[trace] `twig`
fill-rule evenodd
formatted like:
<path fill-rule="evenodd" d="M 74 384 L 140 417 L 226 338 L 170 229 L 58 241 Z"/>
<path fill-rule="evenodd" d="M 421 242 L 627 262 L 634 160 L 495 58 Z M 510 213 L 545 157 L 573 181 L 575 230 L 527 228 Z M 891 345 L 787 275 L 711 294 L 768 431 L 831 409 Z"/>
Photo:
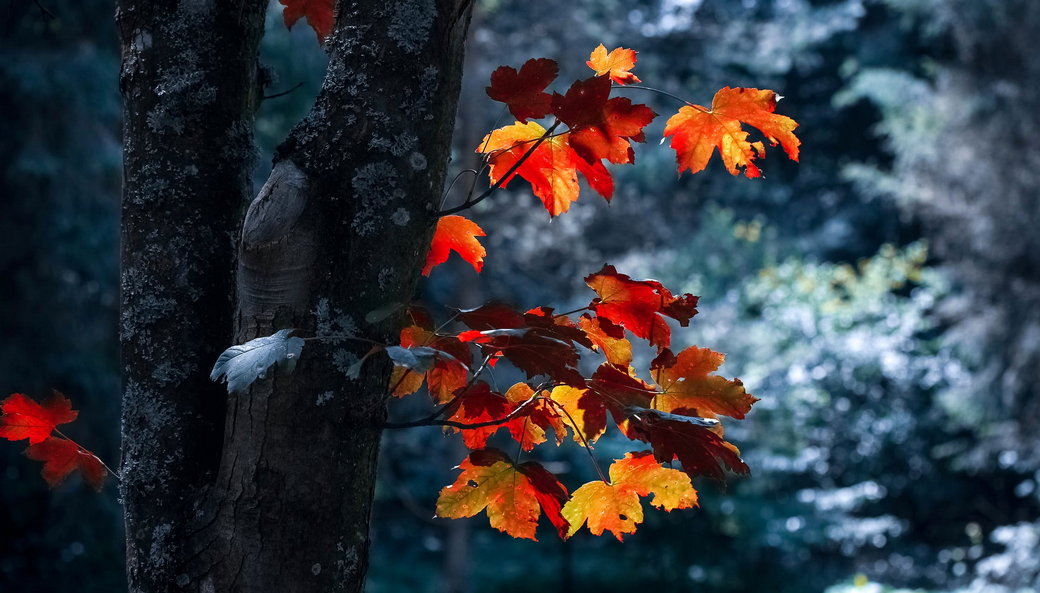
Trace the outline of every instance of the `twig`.
<path fill-rule="evenodd" d="M 38 7 L 45 17 L 46 17 L 50 20 L 54 20 L 56 17 L 55 15 L 41 4 L 40 0 L 34 0 L 35 5 Z"/>
<path fill-rule="evenodd" d="M 586 306 L 581 308 L 566 312 L 562 313 L 554 314 L 555 318 L 561 317 L 580 312 L 590 310 L 590 306 Z"/>
<path fill-rule="evenodd" d="M 281 97 L 289 94 L 303 86 L 305 82 L 301 82 L 293 87 L 285 91 L 271 95 L 267 95 L 263 96 L 263 100 L 266 100 Z"/>
<path fill-rule="evenodd" d="M 449 420 L 438 420 L 434 417 L 429 417 L 416 421 L 404 423 L 384 423 L 383 428 L 388 429 L 399 429 L 426 426 L 447 426 L 463 430 L 480 428 L 505 424 L 519 415 L 530 404 L 535 401 L 543 398 L 537 396 L 533 396 L 507 415 L 499 419 L 470 424 L 463 423 Z"/>
<path fill-rule="evenodd" d="M 541 137 L 537 139 L 529 150 L 494 184 L 485 191 L 475 198 L 469 198 L 462 204 L 453 208 L 436 212 L 438 217 L 442 217 L 468 209 L 487 198 L 500 188 L 533 153 L 544 141 L 552 136 L 552 132 L 559 126 L 561 122 L 557 120 L 546 131 Z"/>
<path fill-rule="evenodd" d="M 666 96 L 681 102 L 687 105 L 709 114 L 710 111 L 678 96 L 673 94 L 656 88 L 633 85 L 615 85 L 611 88 L 623 90 L 626 89 L 642 90 L 652 92 Z"/>
<path fill-rule="evenodd" d="M 484 369 L 487 367 L 491 357 L 489 354 L 484 360 L 467 383 L 456 396 L 446 403 L 438 407 L 428 416 L 416 421 L 405 423 L 388 423 L 384 424 L 384 428 L 406 428 L 418 426 L 429 426 L 448 409 L 464 394 L 470 389 Z"/>

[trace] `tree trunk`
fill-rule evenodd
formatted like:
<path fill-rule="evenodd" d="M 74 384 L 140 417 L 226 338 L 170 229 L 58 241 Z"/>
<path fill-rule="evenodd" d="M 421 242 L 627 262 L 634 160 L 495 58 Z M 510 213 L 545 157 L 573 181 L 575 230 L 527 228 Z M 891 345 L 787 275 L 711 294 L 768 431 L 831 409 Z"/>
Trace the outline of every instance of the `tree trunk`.
<path fill-rule="evenodd" d="M 233 2 L 120 0 L 117 11 L 123 58 L 120 86 L 124 97 L 124 186 L 122 206 L 121 338 L 124 369 L 122 496 L 126 509 L 128 579 L 130 591 L 168 591 L 180 582 L 195 510 L 216 478 L 220 461 L 226 392 L 207 378 L 215 357 L 233 340 L 234 231 L 241 222 L 242 206 L 251 194 L 251 173 L 255 164 L 252 129 L 261 91 L 257 75 L 256 54 L 263 27 L 265 1 Z"/>
<path fill-rule="evenodd" d="M 367 325 L 364 315 L 389 303 L 411 301 L 432 233 L 450 152 L 470 7 L 467 0 L 412 0 L 339 2 L 336 30 L 327 42 L 330 59 L 326 80 L 313 109 L 277 151 L 271 176 L 248 210 L 240 234 L 236 275 L 231 274 L 235 253 L 229 236 L 249 184 L 252 121 L 258 94 L 255 60 L 263 18 L 263 2 L 184 1 L 165 11 L 142 1 L 124 0 L 119 14 L 124 46 L 124 91 L 127 115 L 124 209 L 124 350 L 127 369 L 124 421 L 124 495 L 126 502 L 131 591 L 363 591 L 369 547 L 369 520 L 390 365 L 384 354 L 368 359 L 358 380 L 348 379 L 345 370 L 368 350 L 357 342 L 328 336 L 353 336 L 386 342 L 395 340 L 399 318 Z M 308 341 L 296 370 L 257 381 L 248 393 L 228 398 L 207 380 L 207 370 L 222 349 L 284 328 L 325 340 Z"/>

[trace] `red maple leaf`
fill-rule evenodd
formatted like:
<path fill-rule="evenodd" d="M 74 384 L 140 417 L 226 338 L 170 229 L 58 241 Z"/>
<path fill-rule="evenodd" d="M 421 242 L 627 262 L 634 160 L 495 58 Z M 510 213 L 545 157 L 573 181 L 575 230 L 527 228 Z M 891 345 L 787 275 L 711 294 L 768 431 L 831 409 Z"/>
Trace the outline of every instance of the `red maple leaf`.
<path fill-rule="evenodd" d="M 429 276 L 432 268 L 447 261 L 450 251 L 455 251 L 479 273 L 482 269 L 483 261 L 486 251 L 476 238 L 485 236 L 484 231 L 475 223 L 461 216 L 451 215 L 441 217 L 438 222 L 428 255 L 422 272 L 423 276 Z"/>
<path fill-rule="evenodd" d="M 494 100 L 505 103 L 513 116 L 521 122 L 526 123 L 528 119 L 539 119 L 545 117 L 551 110 L 551 96 L 545 90 L 558 75 L 558 65 L 554 60 L 542 58 L 527 60 L 518 72 L 513 67 L 501 66 L 493 72 L 490 79 L 491 85 L 485 88 L 488 96 Z"/>
<path fill-rule="evenodd" d="M 334 27 L 335 0 L 278 0 L 284 6 L 283 19 L 287 28 L 291 29 L 300 18 L 306 18 L 307 22 L 316 33 L 319 41 L 322 45 L 332 32 Z"/>
<path fill-rule="evenodd" d="M 800 140 L 792 132 L 798 125 L 793 119 L 774 113 L 776 105 L 776 94 L 770 90 L 724 87 L 715 96 L 710 110 L 699 105 L 688 105 L 680 108 L 679 112 L 668 120 L 664 132 L 665 137 L 672 137 L 670 145 L 675 151 L 680 174 L 687 168 L 693 173 L 704 170 L 717 147 L 727 169 L 733 175 L 738 175 L 738 167 L 745 167 L 746 176 L 751 178 L 760 177 L 760 170 L 753 163 L 756 157 L 765 156 L 762 142 L 748 143 L 748 132 L 742 131 L 741 122 L 757 127 L 774 146 L 779 142 L 792 160 L 798 161 Z"/>
<path fill-rule="evenodd" d="M 610 77 L 605 75 L 574 82 L 564 96 L 554 92 L 552 103 L 553 114 L 569 127 L 569 144 L 579 156 L 591 165 L 603 159 L 616 164 L 634 163 L 634 153 L 630 141 L 645 142 L 643 128 L 657 116 L 650 108 L 641 104 L 634 104 L 627 98 L 619 97 L 609 98 L 611 87 Z"/>
<path fill-rule="evenodd" d="M 698 297 L 688 294 L 675 296 L 659 282 L 652 280 L 633 280 L 627 275 L 618 273 L 614 266 L 606 265 L 602 270 L 585 278 L 586 284 L 597 293 L 598 297 L 589 305 L 596 315 L 622 325 L 638 337 L 649 340 L 650 344 L 664 348 L 670 345 L 670 330 L 663 316 L 675 318 L 684 328 L 697 312 L 696 308 Z"/>
<path fill-rule="evenodd" d="M 666 463 L 678 458 L 684 470 L 692 478 L 703 474 L 722 482 L 725 476 L 720 463 L 735 473 L 745 474 L 751 471 L 739 456 L 739 450 L 720 435 L 719 424 L 714 420 L 668 413 L 647 409 L 629 409 L 630 416 L 621 427 L 627 437 L 650 444 L 658 461 Z"/>
<path fill-rule="evenodd" d="M 31 459 L 44 462 L 42 476 L 52 488 L 58 485 L 73 471 L 79 469 L 82 473 L 84 478 L 95 490 L 100 491 L 107 472 L 100 460 L 93 454 L 83 449 L 73 442 L 62 438 L 50 437 L 43 441 L 29 446 L 25 454 Z"/>
<path fill-rule="evenodd" d="M 0 437 L 13 441 L 29 438 L 30 446 L 40 443 L 47 439 L 56 426 L 71 422 L 77 418 L 78 412 L 72 410 L 72 403 L 59 392 L 55 392 L 52 396 L 40 404 L 22 394 L 13 394 L 0 404 L 0 410 L 3 414 L 0 418 Z"/>

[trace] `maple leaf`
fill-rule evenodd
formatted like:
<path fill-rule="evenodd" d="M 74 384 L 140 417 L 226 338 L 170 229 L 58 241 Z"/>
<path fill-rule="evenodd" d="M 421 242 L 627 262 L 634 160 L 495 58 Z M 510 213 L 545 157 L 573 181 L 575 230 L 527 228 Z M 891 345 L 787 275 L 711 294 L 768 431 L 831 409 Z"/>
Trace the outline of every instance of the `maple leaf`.
<path fill-rule="evenodd" d="M 335 0 L 278 0 L 284 6 L 283 13 L 283 19 L 286 26 L 289 30 L 302 18 L 306 18 L 307 22 L 316 33 L 320 44 L 324 44 L 325 41 L 332 32 L 334 26 Z"/>
<path fill-rule="evenodd" d="M 629 417 L 620 427 L 629 438 L 650 444 L 658 461 L 668 463 L 677 458 L 682 465 L 683 471 L 691 477 L 706 475 L 720 482 L 725 476 L 720 463 L 735 473 L 746 474 L 751 470 L 741 459 L 737 448 L 722 438 L 718 431 L 718 420 L 693 417 L 639 408 L 628 408 Z"/>
<path fill-rule="evenodd" d="M 483 261 L 486 251 L 476 238 L 486 236 L 483 230 L 475 223 L 461 216 L 454 215 L 440 217 L 435 231 L 422 273 L 425 277 L 430 275 L 432 268 L 447 261 L 450 251 L 455 251 L 479 273 L 482 269 Z"/>
<path fill-rule="evenodd" d="M 642 81 L 629 71 L 634 67 L 636 60 L 636 54 L 635 50 L 617 47 L 608 54 L 604 45 L 600 44 L 591 54 L 586 64 L 595 71 L 597 75 L 609 75 L 611 80 L 621 85 L 641 82 Z"/>
<path fill-rule="evenodd" d="M 578 403 L 578 407 L 584 410 L 584 423 L 586 430 L 594 434 L 600 434 L 605 430 L 606 416 L 605 412 L 609 412 L 617 425 L 623 423 L 628 416 L 627 410 L 632 407 L 643 408 L 649 406 L 655 394 L 654 389 L 648 384 L 634 376 L 634 371 L 629 367 L 619 367 L 608 362 L 601 365 L 587 382 L 588 389 Z"/>
<path fill-rule="evenodd" d="M 661 388 L 661 392 L 656 395 L 654 408 L 666 412 L 674 412 L 681 409 L 695 410 L 699 416 L 722 415 L 743 419 L 758 399 L 747 393 L 739 379 L 729 380 L 711 373 L 717 370 L 724 360 L 724 354 L 693 346 L 682 351 L 676 356 L 667 348 L 651 363 L 651 377 Z"/>
<path fill-rule="evenodd" d="M 586 395 L 588 389 L 561 385 L 553 388 L 550 395 L 551 400 L 555 402 L 565 410 L 563 417 L 567 425 L 574 430 L 573 438 L 574 442 L 592 444 L 605 432 L 606 424 L 606 408 L 602 406 L 594 406 L 588 409 L 582 407 L 581 402 Z"/>
<path fill-rule="evenodd" d="M 542 58 L 529 60 L 523 64 L 519 71 L 511 67 L 501 66 L 493 72 L 490 79 L 491 85 L 485 88 L 488 96 L 494 100 L 505 103 L 513 116 L 523 124 L 529 119 L 541 119 L 551 112 L 551 96 L 545 90 L 558 75 L 558 65 L 554 60 Z"/>
<path fill-rule="evenodd" d="M 777 97 L 773 91 L 750 88 L 736 88 L 724 87 L 715 96 L 710 110 L 699 105 L 685 106 L 665 124 L 664 137 L 672 137 L 670 145 L 675 150 L 680 174 L 686 169 L 696 173 L 705 169 L 715 149 L 719 150 L 727 170 L 733 175 L 739 175 L 738 167 L 744 167 L 746 176 L 750 178 L 760 177 L 760 171 L 753 162 L 755 158 L 765 156 L 762 142 L 748 143 L 748 132 L 742 131 L 741 122 L 758 128 L 774 146 L 779 142 L 792 160 L 798 161 L 800 140 L 792 132 L 798 125 L 793 119 L 774 113 Z"/>
<path fill-rule="evenodd" d="M 546 375 L 562 383 L 579 386 L 584 386 L 584 379 L 577 370 L 579 354 L 573 345 L 550 335 L 540 328 L 529 328 L 524 328 L 461 332 L 458 337 L 462 342 L 472 342 L 480 345 L 485 355 L 502 355 L 531 378 L 540 375 Z"/>
<path fill-rule="evenodd" d="M 531 450 L 536 445 L 547 441 L 545 430 L 551 427 L 556 437 L 556 444 L 560 445 L 567 435 L 567 425 L 562 416 L 551 404 L 543 399 L 528 403 L 535 395 L 535 391 L 528 384 L 521 382 L 513 385 L 504 395 L 507 400 L 518 405 L 525 405 L 521 416 L 508 425 L 513 438 L 519 442 L 524 450 Z"/>
<path fill-rule="evenodd" d="M 585 484 L 576 490 L 561 512 L 570 524 L 568 537 L 573 536 L 587 520 L 589 530 L 595 535 L 600 535 L 605 531 L 611 531 L 620 542 L 624 534 L 635 533 L 637 524 L 643 522 L 643 511 L 640 497 L 654 494 L 652 505 L 667 511 L 697 506 L 697 494 L 688 476 L 680 471 L 662 467 L 649 452 L 627 453 L 624 458 L 614 462 L 609 469 L 610 484 L 599 480 Z"/>
<path fill-rule="evenodd" d="M 100 460 L 93 454 L 81 448 L 76 444 L 69 440 L 61 438 L 50 437 L 45 440 L 29 446 L 25 454 L 31 459 L 45 462 L 41 474 L 51 487 L 57 486 L 73 471 L 78 469 L 82 472 L 84 479 L 98 491 L 102 489 L 104 479 L 107 472 Z"/>
<path fill-rule="evenodd" d="M 13 441 L 28 439 L 31 446 L 43 442 L 49 437 L 56 426 L 71 422 L 77 418 L 78 412 L 72 410 L 72 403 L 57 391 L 53 395 L 40 404 L 22 394 L 15 393 L 0 403 L 0 410 L 3 414 L 0 418 L 0 437 Z"/>
<path fill-rule="evenodd" d="M 596 349 L 602 352 L 610 363 L 615 365 L 628 366 L 632 361 L 632 345 L 625 337 L 625 330 L 620 326 L 615 324 L 609 319 L 605 317 L 593 317 L 585 313 L 579 318 L 578 325 L 586 333 Z"/>
<path fill-rule="evenodd" d="M 448 420 L 466 425 L 484 423 L 503 419 L 516 409 L 516 405 L 499 393 L 493 391 L 485 381 L 478 381 L 458 394 L 451 402 L 448 409 L 449 415 Z M 473 450 L 483 449 L 489 438 L 502 428 L 507 428 L 507 422 L 473 428 L 460 428 L 452 426 L 445 426 L 445 432 L 461 432 L 466 447 Z M 518 418 L 514 418 L 509 422 L 516 422 Z"/>
<path fill-rule="evenodd" d="M 432 328 L 432 320 L 427 316 L 419 316 L 422 326 L 414 323 L 402 329 L 400 336 L 401 348 L 429 347 L 448 356 L 435 356 L 432 366 L 423 373 L 396 363 L 389 383 L 393 389 L 393 395 L 400 397 L 414 393 L 420 389 L 425 376 L 431 398 L 438 403 L 443 403 L 449 400 L 454 392 L 466 384 L 467 376 L 467 366 L 472 361 L 469 348 L 453 336 L 443 336 L 435 334 Z"/>
<path fill-rule="evenodd" d="M 458 467 L 462 472 L 453 484 L 442 489 L 437 502 L 436 513 L 438 517 L 451 518 L 472 517 L 486 509 L 491 526 L 514 537 L 536 540 L 535 534 L 539 517 L 543 511 L 556 529 L 561 538 L 565 538 L 570 526 L 562 514 L 562 507 L 568 498 L 566 489 L 555 476 L 535 462 L 513 464 L 503 452 L 495 449 L 482 449 L 471 453 Z"/>
<path fill-rule="evenodd" d="M 491 302 L 472 309 L 457 311 L 456 317 L 470 329 L 480 331 L 498 329 L 512 329 L 524 327 L 526 323 L 522 314 L 506 304 L 495 302 Z"/>
<path fill-rule="evenodd" d="M 633 280 L 627 275 L 618 273 L 614 266 L 606 265 L 602 270 L 585 278 L 586 284 L 597 293 L 598 297 L 589 306 L 598 316 L 622 325 L 638 337 L 649 340 L 650 344 L 664 349 L 670 345 L 670 329 L 662 316 L 672 317 L 684 327 L 697 312 L 696 308 L 698 297 L 688 294 L 675 296 L 659 282 L 652 280 Z"/>
<path fill-rule="evenodd" d="M 535 142 L 546 134 L 546 130 L 536 122 L 518 123 L 492 131 L 481 143 L 476 152 L 488 154 L 489 178 L 492 184 L 498 183 L 522 158 L 527 157 L 514 172 L 502 181 L 502 187 L 506 187 L 515 175 L 519 175 L 531 184 L 533 192 L 541 201 L 551 216 L 556 216 L 568 210 L 572 202 L 578 199 L 580 188 L 577 176 L 579 172 L 584 176 L 592 189 L 610 201 L 614 190 L 613 179 L 601 162 L 590 163 L 579 157 L 570 146 L 568 133 L 545 139 L 535 147 Z"/>
<path fill-rule="evenodd" d="M 650 108 L 641 104 L 634 104 L 627 98 L 620 97 L 610 98 L 611 82 L 609 76 L 599 76 L 573 83 L 564 96 L 554 92 L 552 104 L 553 114 L 569 127 L 569 143 L 579 157 L 593 165 L 603 159 L 616 164 L 634 163 L 634 153 L 630 141 L 645 142 L 643 128 L 657 116 Z"/>

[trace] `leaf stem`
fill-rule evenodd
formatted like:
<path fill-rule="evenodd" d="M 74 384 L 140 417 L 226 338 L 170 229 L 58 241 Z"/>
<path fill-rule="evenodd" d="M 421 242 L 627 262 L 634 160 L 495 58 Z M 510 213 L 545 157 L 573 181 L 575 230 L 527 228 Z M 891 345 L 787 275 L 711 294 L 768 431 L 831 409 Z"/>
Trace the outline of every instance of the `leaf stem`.
<path fill-rule="evenodd" d="M 75 445 L 81 452 L 85 452 L 94 457 L 103 467 L 120 481 L 123 481 L 120 472 L 114 470 L 106 464 L 98 456 L 86 449 L 70 438 L 62 433 L 62 432 L 55 427 L 53 431 L 61 437 Z"/>
<path fill-rule="evenodd" d="M 672 93 L 651 87 L 632 85 L 615 85 L 611 88 L 622 90 L 626 89 L 643 90 L 663 95 L 681 102 L 689 106 L 709 114 L 710 111 L 702 107 L 684 99 Z"/>
<path fill-rule="evenodd" d="M 580 438 L 584 447 L 588 454 L 598 475 L 603 482 L 610 484 L 610 482 L 605 475 L 599 465 L 585 436 L 565 407 L 550 398 L 549 401 L 559 410 L 563 412 L 571 423 L 571 425 L 575 432 Z"/>

